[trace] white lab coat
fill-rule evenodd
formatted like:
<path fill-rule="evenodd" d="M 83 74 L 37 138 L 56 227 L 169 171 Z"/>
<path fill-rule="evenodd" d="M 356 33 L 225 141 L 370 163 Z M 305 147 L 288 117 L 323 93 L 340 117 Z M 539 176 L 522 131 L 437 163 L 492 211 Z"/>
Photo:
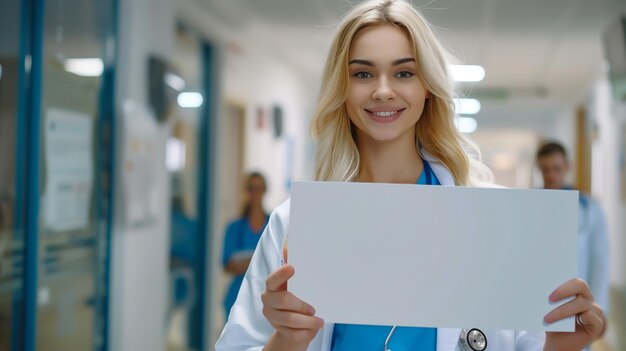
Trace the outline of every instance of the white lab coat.
<path fill-rule="evenodd" d="M 273 211 L 268 224 L 260 240 L 251 262 L 235 304 L 231 310 L 230 317 L 216 345 L 216 351 L 261 351 L 274 330 L 270 323 L 263 317 L 261 296 L 265 289 L 265 279 L 281 265 L 282 247 L 289 224 L 289 199 Z M 487 350 L 508 351 L 528 351 L 543 350 L 545 339 L 545 333 L 531 333 L 523 331 L 503 330 L 482 330 L 485 334 L 488 342 Z M 457 346 L 461 329 L 437 328 L 437 351 L 449 351 L 460 350 Z M 326 323 L 309 345 L 307 351 L 329 351 L 332 339 L 334 324 Z M 425 154 L 425 158 L 430 164 L 440 183 L 445 186 L 454 186 L 454 181 L 449 171 L 437 160 Z"/>
<path fill-rule="evenodd" d="M 578 259 L 578 269 L 579 277 L 587 282 L 593 294 L 596 303 L 607 313 L 609 305 L 609 246 L 608 233 L 604 215 L 601 208 L 597 202 L 587 195 L 581 194 L 579 206 L 579 226 Z"/>

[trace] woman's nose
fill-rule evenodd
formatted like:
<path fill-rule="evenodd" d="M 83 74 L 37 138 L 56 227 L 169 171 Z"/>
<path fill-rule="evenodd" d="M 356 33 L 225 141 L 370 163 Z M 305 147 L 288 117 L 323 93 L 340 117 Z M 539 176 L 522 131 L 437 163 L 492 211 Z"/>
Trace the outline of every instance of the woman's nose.
<path fill-rule="evenodd" d="M 375 90 L 372 95 L 373 99 L 379 101 L 386 101 L 391 100 L 395 98 L 395 93 L 389 83 L 387 79 L 383 77 L 383 78 L 379 79 Z"/>

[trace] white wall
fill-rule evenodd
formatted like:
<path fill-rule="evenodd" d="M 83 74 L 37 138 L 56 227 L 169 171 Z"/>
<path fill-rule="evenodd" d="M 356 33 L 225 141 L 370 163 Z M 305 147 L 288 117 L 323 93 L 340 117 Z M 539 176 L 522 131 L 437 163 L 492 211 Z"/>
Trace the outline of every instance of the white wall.
<path fill-rule="evenodd" d="M 626 198 L 622 197 L 622 187 L 626 185 L 621 183 L 623 175 L 621 167 L 625 153 L 625 134 L 626 108 L 613 101 L 610 85 L 607 77 L 603 76 L 593 86 L 589 108 L 590 115 L 597 126 L 597 135 L 593 142 L 592 149 L 592 194 L 600 203 L 604 211 L 607 222 L 609 234 L 611 262 L 611 283 L 614 293 L 609 318 L 611 318 L 608 331 L 605 338 L 615 349 L 623 349 L 624 345 L 620 348 L 620 332 L 624 327 L 624 312 L 621 308 L 623 299 L 626 294 L 626 239 L 624 235 L 626 227 Z"/>
<path fill-rule="evenodd" d="M 624 227 L 622 220 L 626 211 L 624 204 L 626 199 L 622 199 L 622 186 L 620 182 L 620 157 L 624 157 L 625 150 L 621 150 L 624 136 L 622 127 L 623 123 L 619 119 L 613 107 L 610 84 L 607 78 L 603 78 L 595 84 L 590 108 L 590 113 L 598 127 L 598 135 L 593 145 L 592 186 L 592 193 L 602 205 L 607 219 L 611 245 L 611 280 L 614 285 L 622 288 L 626 286 L 626 242 L 623 237 Z"/>
<path fill-rule="evenodd" d="M 543 136 L 547 138 L 553 138 L 561 142 L 568 152 L 568 156 L 571 163 L 572 170 L 576 169 L 577 166 L 576 155 L 576 109 L 575 105 L 564 109 L 555 117 L 554 126 L 551 132 Z M 572 184 L 574 180 L 573 173 L 575 172 L 571 172 L 567 181 Z"/>
<path fill-rule="evenodd" d="M 287 153 L 291 138 L 293 145 L 293 179 L 300 180 L 306 177 L 304 167 L 304 149 L 308 133 L 308 119 L 306 107 L 311 99 L 306 95 L 302 80 L 298 76 L 298 71 L 286 64 L 273 60 L 269 57 L 259 66 L 253 64 L 264 52 L 245 57 L 240 66 L 262 67 L 257 74 L 248 74 L 235 67 L 230 67 L 226 70 L 228 78 L 235 77 L 224 82 L 225 94 L 246 102 L 247 106 L 247 114 L 245 130 L 246 147 L 244 167 L 246 171 L 256 170 L 260 171 L 267 177 L 270 188 L 266 198 L 265 205 L 270 210 L 280 204 L 288 197 L 287 176 Z M 275 104 L 283 109 L 283 137 L 275 138 L 273 129 L 272 108 Z M 262 108 L 265 112 L 265 126 L 261 130 L 257 126 L 257 108 Z"/>
<path fill-rule="evenodd" d="M 158 126 L 154 136 L 155 148 L 154 157 L 158 159 L 158 168 L 154 175 L 155 185 L 160 190 L 157 210 L 159 215 L 154 223 L 137 228 L 130 227 L 124 216 L 124 198 L 121 175 L 123 171 L 121 146 L 128 131 L 122 128 L 122 102 L 131 101 L 145 107 L 147 99 L 147 56 L 153 53 L 166 58 L 171 55 L 174 29 L 174 11 L 170 0 L 131 0 L 120 2 L 119 15 L 116 97 L 117 117 L 115 212 L 115 222 L 113 228 L 111 258 L 111 306 L 109 344 L 111 350 L 122 351 L 148 350 L 153 351 L 164 350 L 164 327 L 168 297 L 169 223 L 169 177 L 165 164 L 165 143 L 172 130 L 168 125 Z"/>

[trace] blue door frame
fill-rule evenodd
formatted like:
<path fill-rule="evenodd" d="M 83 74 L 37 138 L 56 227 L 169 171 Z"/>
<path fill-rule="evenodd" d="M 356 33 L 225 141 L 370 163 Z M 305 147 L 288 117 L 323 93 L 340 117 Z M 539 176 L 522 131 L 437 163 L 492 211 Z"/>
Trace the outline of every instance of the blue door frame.
<path fill-rule="evenodd" d="M 194 269 L 195 295 L 197 299 L 196 305 L 191 314 L 191 326 L 188 332 L 189 338 L 189 345 L 193 350 L 206 351 L 209 337 L 208 328 L 207 298 L 211 279 L 209 270 L 210 264 L 209 235 L 212 231 L 213 211 L 211 199 L 213 198 L 212 179 L 212 170 L 215 164 L 214 157 L 214 126 L 216 107 L 215 99 L 217 77 L 215 65 L 216 59 L 214 46 L 205 40 L 204 36 L 198 31 L 180 22 L 178 27 L 190 34 L 201 43 L 201 72 L 202 76 L 201 87 L 204 97 L 204 102 L 201 108 L 198 129 L 199 150 L 198 155 L 198 178 L 197 182 L 198 192 L 196 200 L 199 215 L 197 221 L 197 242 L 195 248 L 195 265 Z"/>
<path fill-rule="evenodd" d="M 200 132 L 201 145 L 199 154 L 200 160 L 199 164 L 198 205 L 199 212 L 198 225 L 199 230 L 197 251 L 197 261 L 196 274 L 198 303 L 193 317 L 195 322 L 191 332 L 192 347 L 200 351 L 204 351 L 208 342 L 207 324 L 207 295 L 209 282 L 207 274 L 207 268 L 210 264 L 209 259 L 208 239 L 211 232 L 212 215 L 213 211 L 210 201 L 213 197 L 211 173 L 214 164 L 213 131 L 212 124 L 214 120 L 215 102 L 215 64 L 214 49 L 210 44 L 198 37 L 202 41 L 203 85 L 204 94 L 206 103 L 203 105 Z"/>
<path fill-rule="evenodd" d="M 24 282 L 22 292 L 23 309 L 18 299 L 14 299 L 14 312 L 12 316 L 12 337 L 11 350 L 37 351 L 37 328 L 39 221 L 40 176 L 42 104 L 45 0 L 21 0 L 19 72 L 18 92 L 16 163 L 16 231 L 24 233 Z M 115 67 L 113 63 L 105 61 L 100 95 L 98 123 L 100 132 L 97 136 L 98 144 L 105 155 L 96 166 L 97 202 L 97 215 L 107 223 L 102 278 L 100 283 L 105 285 L 103 289 L 103 297 L 96 307 L 96 318 L 102 322 L 95 324 L 102 336 L 103 343 L 97 346 L 98 351 L 108 351 L 109 281 L 111 229 L 113 221 L 114 157 L 114 119 L 114 87 Z M 109 35 L 117 43 L 117 20 L 118 0 L 111 0 L 113 16 Z M 105 57 L 115 57 L 105 51 Z M 103 179 L 103 174 L 108 174 L 107 179 Z"/>
<path fill-rule="evenodd" d="M 30 38 L 23 38 L 22 43 L 28 43 L 26 49 L 22 49 L 21 65 L 26 66 L 27 58 L 30 57 L 30 72 L 26 72 L 25 105 L 19 107 L 25 111 L 25 115 L 21 116 L 19 123 L 25 125 L 23 129 L 26 133 L 23 145 L 26 157 L 25 180 L 25 229 L 24 234 L 25 246 L 24 309 L 24 351 L 36 351 L 37 318 L 38 264 L 39 230 L 38 225 L 39 221 L 40 163 L 42 70 L 43 50 L 44 0 L 22 0 L 22 11 L 27 13 L 21 17 L 27 20 L 23 25 L 29 27 L 25 33 L 29 34 Z"/>

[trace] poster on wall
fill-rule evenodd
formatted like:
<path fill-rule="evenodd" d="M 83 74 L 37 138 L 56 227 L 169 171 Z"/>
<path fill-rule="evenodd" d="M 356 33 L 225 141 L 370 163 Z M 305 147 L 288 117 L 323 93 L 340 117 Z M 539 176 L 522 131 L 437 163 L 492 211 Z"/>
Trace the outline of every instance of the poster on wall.
<path fill-rule="evenodd" d="M 626 123 L 622 127 L 621 144 L 619 156 L 620 173 L 621 193 L 622 203 L 626 205 Z"/>
<path fill-rule="evenodd" d="M 157 220 L 159 213 L 159 206 L 163 198 L 161 189 L 157 186 L 157 177 L 161 165 L 164 151 L 159 149 L 159 132 L 158 123 L 150 112 L 144 107 L 136 103 L 128 101 L 123 104 L 123 127 L 122 178 L 124 211 L 126 226 L 136 228 L 152 226 Z"/>
<path fill-rule="evenodd" d="M 44 215 L 46 227 L 53 232 L 58 232 L 83 229 L 88 226 L 91 203 L 93 175 L 93 117 L 87 114 L 55 108 L 51 108 L 46 111 L 44 134 L 45 165 L 46 169 Z"/>

